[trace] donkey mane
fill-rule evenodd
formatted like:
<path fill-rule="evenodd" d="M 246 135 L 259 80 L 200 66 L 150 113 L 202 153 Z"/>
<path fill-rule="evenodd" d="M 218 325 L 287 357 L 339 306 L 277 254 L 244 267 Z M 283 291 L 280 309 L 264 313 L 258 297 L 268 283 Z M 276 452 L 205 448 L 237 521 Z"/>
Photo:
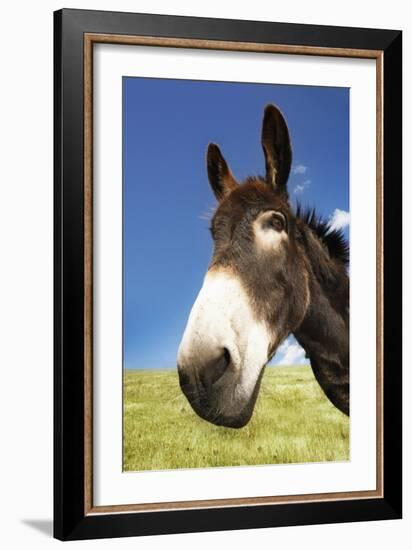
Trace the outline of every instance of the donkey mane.
<path fill-rule="evenodd" d="M 298 218 L 309 227 L 326 247 L 329 253 L 330 257 L 334 258 L 343 263 L 346 268 L 349 264 L 349 245 L 341 229 L 334 229 L 332 228 L 329 220 L 325 220 L 322 216 L 317 213 L 315 208 L 303 208 L 299 202 L 296 209 L 296 217 Z"/>

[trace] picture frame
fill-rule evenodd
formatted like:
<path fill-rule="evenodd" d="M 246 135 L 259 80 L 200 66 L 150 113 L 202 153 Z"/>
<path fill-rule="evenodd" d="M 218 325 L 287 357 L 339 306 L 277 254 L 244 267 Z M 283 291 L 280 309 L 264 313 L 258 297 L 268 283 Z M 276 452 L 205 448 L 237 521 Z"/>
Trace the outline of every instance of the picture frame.
<path fill-rule="evenodd" d="M 393 30 L 349 28 L 298 24 L 227 20 L 143 14 L 63 9 L 54 13 L 54 377 L 54 537 L 65 540 L 240 529 L 400 518 L 402 513 L 402 262 L 402 32 Z M 95 506 L 93 497 L 93 238 L 93 128 L 93 48 L 100 43 L 194 50 L 251 52 L 374 60 L 376 64 L 376 250 L 376 301 L 377 321 L 376 344 L 376 489 L 345 492 L 185 501 L 153 502 L 145 504 Z"/>

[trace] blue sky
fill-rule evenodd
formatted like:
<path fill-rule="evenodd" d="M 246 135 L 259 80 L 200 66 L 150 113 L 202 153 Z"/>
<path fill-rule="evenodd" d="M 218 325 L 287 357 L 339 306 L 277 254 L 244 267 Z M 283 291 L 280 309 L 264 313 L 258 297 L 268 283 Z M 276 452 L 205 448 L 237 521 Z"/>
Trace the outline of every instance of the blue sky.
<path fill-rule="evenodd" d="M 325 218 L 330 218 L 348 234 L 349 214 L 349 88 L 338 88 L 135 78 L 123 78 L 123 180 L 124 216 L 124 367 L 129 368 L 172 368 L 176 366 L 176 353 L 189 312 L 200 288 L 212 253 L 212 243 L 208 228 L 210 213 L 217 204 L 208 183 L 205 160 L 207 144 L 211 141 L 218 143 L 237 180 L 264 172 L 264 161 L 260 143 L 261 124 L 264 106 L 268 103 L 275 103 L 286 116 L 291 136 L 294 160 L 288 186 L 292 203 L 299 199 L 303 205 L 314 206 Z M 277 352 L 274 363 L 304 362 L 303 352 L 291 338 Z"/>

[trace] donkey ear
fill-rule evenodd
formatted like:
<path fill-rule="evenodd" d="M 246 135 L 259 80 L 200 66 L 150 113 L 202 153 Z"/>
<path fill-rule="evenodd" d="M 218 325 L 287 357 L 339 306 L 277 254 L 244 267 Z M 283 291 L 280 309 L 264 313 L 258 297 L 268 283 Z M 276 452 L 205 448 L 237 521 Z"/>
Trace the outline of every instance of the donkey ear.
<path fill-rule="evenodd" d="M 216 197 L 220 201 L 234 189 L 238 185 L 223 156 L 218 146 L 214 143 L 210 143 L 207 150 L 207 168 L 209 181 Z"/>
<path fill-rule="evenodd" d="M 275 188 L 286 190 L 286 186 L 291 166 L 292 158 L 292 153 L 288 128 L 285 120 L 281 112 L 274 106 L 269 104 L 265 107 L 262 129 L 261 140 L 265 158 L 267 183 Z"/>

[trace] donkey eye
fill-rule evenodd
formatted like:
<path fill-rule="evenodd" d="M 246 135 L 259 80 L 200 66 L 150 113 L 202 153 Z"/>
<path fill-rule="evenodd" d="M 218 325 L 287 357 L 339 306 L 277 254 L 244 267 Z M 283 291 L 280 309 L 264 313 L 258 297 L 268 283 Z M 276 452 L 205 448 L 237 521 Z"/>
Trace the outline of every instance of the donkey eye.
<path fill-rule="evenodd" d="M 272 228 L 279 232 L 283 231 L 285 228 L 285 221 L 283 217 L 283 216 L 275 214 L 271 219 L 271 223 L 270 224 Z"/>

